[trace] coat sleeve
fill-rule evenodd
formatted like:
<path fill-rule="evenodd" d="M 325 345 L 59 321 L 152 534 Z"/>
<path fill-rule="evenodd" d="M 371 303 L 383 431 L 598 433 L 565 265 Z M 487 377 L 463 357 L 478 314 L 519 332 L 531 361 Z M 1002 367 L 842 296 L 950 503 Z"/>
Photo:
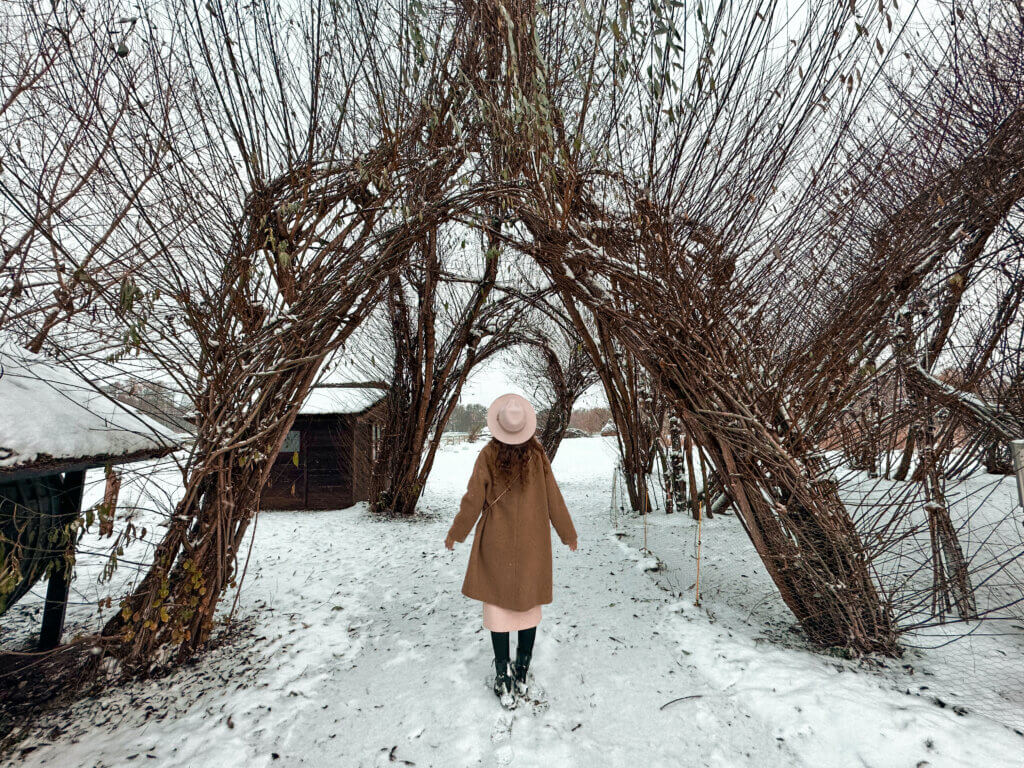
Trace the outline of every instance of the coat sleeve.
<path fill-rule="evenodd" d="M 459 510 L 448 533 L 455 541 L 463 542 L 475 524 L 482 511 L 491 482 L 489 466 L 482 449 L 476 459 L 466 492 L 461 501 Z"/>
<path fill-rule="evenodd" d="M 553 474 L 549 460 L 545 454 L 543 458 L 543 465 L 549 518 L 563 544 L 568 545 L 577 540 L 577 534 L 562 495 Z"/>

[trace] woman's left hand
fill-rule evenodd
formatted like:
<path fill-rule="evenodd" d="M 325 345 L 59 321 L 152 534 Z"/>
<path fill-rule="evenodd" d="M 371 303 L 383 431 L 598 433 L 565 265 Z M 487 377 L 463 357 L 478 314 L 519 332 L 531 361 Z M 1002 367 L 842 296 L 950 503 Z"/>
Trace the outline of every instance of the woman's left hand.
<path fill-rule="evenodd" d="M 445 539 L 445 546 L 448 550 L 452 550 L 454 545 L 454 540 L 449 534 Z"/>

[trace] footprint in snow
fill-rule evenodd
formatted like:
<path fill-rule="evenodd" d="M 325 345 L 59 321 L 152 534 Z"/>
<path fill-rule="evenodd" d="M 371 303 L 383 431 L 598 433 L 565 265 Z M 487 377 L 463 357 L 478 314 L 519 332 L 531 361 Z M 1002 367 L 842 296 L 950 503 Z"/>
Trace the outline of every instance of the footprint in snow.
<path fill-rule="evenodd" d="M 494 757 L 498 765 L 507 765 L 511 764 L 513 756 L 511 741 L 511 732 L 514 719 L 511 712 L 502 712 L 497 715 L 491 734 L 491 742 L 496 745 Z"/>

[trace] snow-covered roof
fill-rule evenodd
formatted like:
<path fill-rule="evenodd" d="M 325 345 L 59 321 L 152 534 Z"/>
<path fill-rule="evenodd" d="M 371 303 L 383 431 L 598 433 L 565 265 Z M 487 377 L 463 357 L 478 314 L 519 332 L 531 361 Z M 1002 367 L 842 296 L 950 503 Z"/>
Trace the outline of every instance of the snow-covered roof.
<path fill-rule="evenodd" d="M 364 411 L 377 403 L 386 396 L 386 392 L 382 389 L 374 387 L 314 387 L 300 410 L 300 414 L 317 415 L 340 414 L 356 414 Z"/>
<path fill-rule="evenodd" d="M 181 440 L 165 427 L 101 392 L 77 374 L 38 355 L 23 350 L 8 337 L 0 335 L 0 473 L 10 473 L 45 465 L 90 464 L 96 466 L 113 461 L 161 455 L 179 446 Z"/>

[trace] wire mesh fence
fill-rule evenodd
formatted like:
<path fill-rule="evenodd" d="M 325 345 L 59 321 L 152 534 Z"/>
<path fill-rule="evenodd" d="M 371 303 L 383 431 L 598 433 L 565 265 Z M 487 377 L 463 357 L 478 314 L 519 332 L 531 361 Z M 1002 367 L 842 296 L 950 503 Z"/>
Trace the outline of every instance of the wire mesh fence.
<path fill-rule="evenodd" d="M 96 513 L 97 507 L 104 499 L 109 484 L 103 470 L 90 470 L 86 475 L 82 506 L 84 513 L 75 551 L 73 572 L 64 624 L 64 639 L 98 633 L 106 621 L 120 609 L 119 601 L 143 576 L 153 561 L 154 553 L 182 491 L 181 472 L 173 456 L 119 468 L 116 473 L 121 481 L 113 519 L 105 522 Z M 0 617 L 0 652 L 35 653 L 47 589 L 47 579 L 42 578 Z"/>
<path fill-rule="evenodd" d="M 956 536 L 963 550 L 977 617 L 967 620 L 958 615 L 955 604 L 935 600 L 933 557 L 943 555 L 933 551 L 926 499 L 918 483 L 899 483 L 849 469 L 843 456 L 835 455 L 829 460 L 845 503 L 859 529 L 878 532 L 868 550 L 874 575 L 899 622 L 901 658 L 845 661 L 871 671 L 899 689 L 980 714 L 1024 731 L 1024 512 L 1018 504 L 1014 477 L 977 471 L 946 485 L 945 496 Z M 776 645 L 814 651 L 764 567 L 739 518 L 730 514 L 695 520 L 689 507 L 668 513 L 664 477 L 655 471 L 648 482 L 651 508 L 646 516 L 630 508 L 628 497 L 618 490 L 626 480 L 619 464 L 614 468 L 608 518 L 610 528 L 647 557 L 648 569 L 661 586 L 682 599 L 699 602 L 712 619 L 748 636 L 756 643 L 766 640 Z M 879 521 L 887 512 L 896 519 Z"/>

